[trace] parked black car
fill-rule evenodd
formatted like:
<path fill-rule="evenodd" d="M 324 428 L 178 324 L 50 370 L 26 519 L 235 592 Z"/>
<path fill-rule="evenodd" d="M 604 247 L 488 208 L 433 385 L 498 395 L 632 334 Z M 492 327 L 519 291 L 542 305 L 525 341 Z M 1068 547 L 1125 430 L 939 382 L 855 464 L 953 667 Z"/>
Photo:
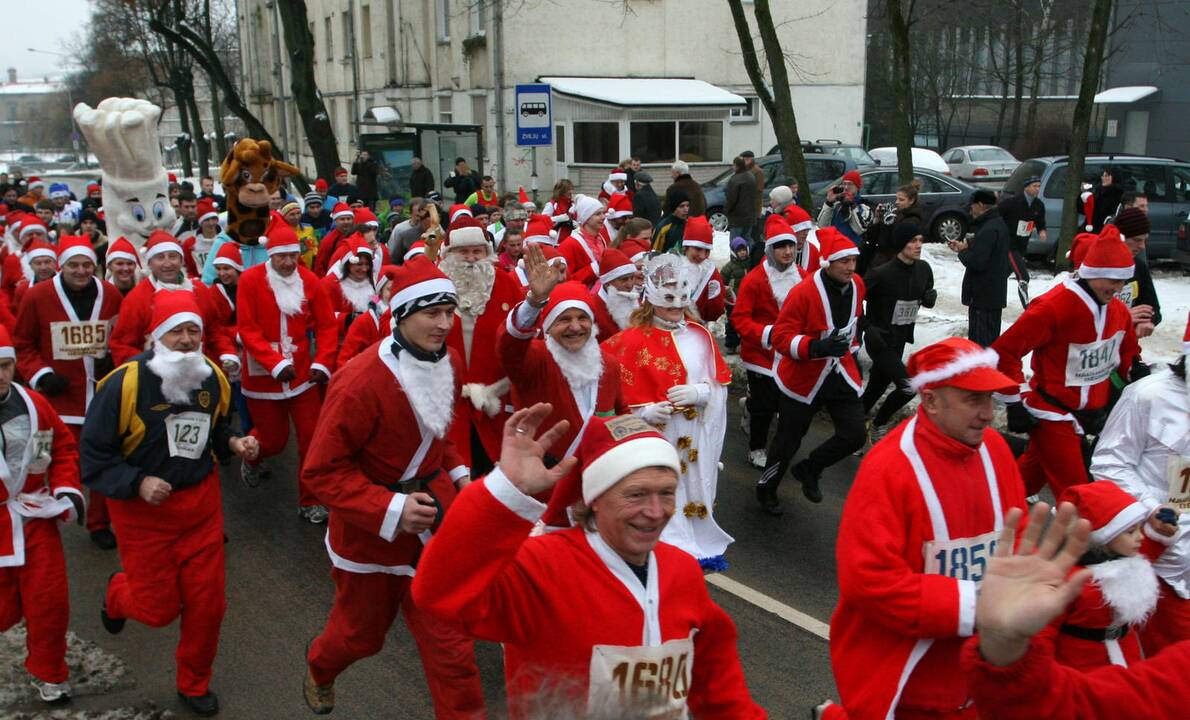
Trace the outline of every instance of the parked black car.
<path fill-rule="evenodd" d="M 917 201 L 923 212 L 923 219 L 929 231 L 929 238 L 939 242 L 961 239 L 965 235 L 969 220 L 968 210 L 971 194 L 979 188 L 966 182 L 929 170 L 917 168 L 914 176 L 922 182 Z M 897 169 L 892 167 L 884 168 L 876 167 L 860 169 L 863 184 L 860 197 L 873 206 L 893 203 L 899 182 Z M 821 191 L 814 193 L 815 207 L 820 207 L 825 200 L 826 187 L 841 181 L 841 174 L 834 182 L 822 185 Z"/>
<path fill-rule="evenodd" d="M 805 158 L 811 193 L 816 193 L 846 172 L 857 168 L 855 162 L 845 157 L 840 156 L 808 154 Z M 724 209 L 726 184 L 735 171 L 730 168 L 702 185 L 707 207 L 706 214 L 709 222 L 716 231 L 725 231 L 729 227 Z M 756 159 L 756 163 L 765 173 L 765 186 L 762 197 L 763 203 L 767 204 L 771 188 L 789 184 L 790 174 L 785 171 L 781 157 L 777 154 L 764 156 Z"/>
<path fill-rule="evenodd" d="M 862 146 L 831 139 L 819 139 L 812 142 L 803 140 L 802 145 L 803 153 L 834 155 L 850 158 L 859 167 L 872 167 L 880 165 L 880 161 L 873 158 Z M 769 150 L 768 155 L 780 155 L 780 147 L 775 145 Z"/>

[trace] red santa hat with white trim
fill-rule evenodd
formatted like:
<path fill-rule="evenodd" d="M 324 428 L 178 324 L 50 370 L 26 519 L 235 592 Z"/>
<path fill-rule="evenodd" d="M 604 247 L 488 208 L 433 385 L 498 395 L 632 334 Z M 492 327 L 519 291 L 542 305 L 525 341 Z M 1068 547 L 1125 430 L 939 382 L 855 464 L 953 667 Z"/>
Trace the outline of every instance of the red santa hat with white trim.
<path fill-rule="evenodd" d="M 635 239 L 625 239 L 621 244 L 619 248 L 633 263 L 640 263 L 647 260 L 651 247 L 643 242 Z"/>
<path fill-rule="evenodd" d="M 1070 261 L 1072 269 L 1077 270 L 1084 260 L 1091 245 L 1099 236 L 1092 233 L 1078 233 L 1073 238 L 1071 247 L 1066 256 Z"/>
<path fill-rule="evenodd" d="M 220 247 L 212 263 L 215 266 L 225 266 L 233 268 L 241 273 L 244 270 L 242 257 L 238 244 L 230 242 L 224 242 Z"/>
<path fill-rule="evenodd" d="M 549 215 L 534 214 L 529 217 L 524 230 L 524 242 L 527 244 L 539 244 L 553 246 L 557 244 L 557 239 L 551 233 L 553 226 L 553 222 Z"/>
<path fill-rule="evenodd" d="M 765 223 L 765 247 L 768 248 L 778 244 L 788 242 L 797 243 L 797 237 L 793 229 L 790 225 L 786 218 L 779 214 L 775 213 L 769 215 Z"/>
<path fill-rule="evenodd" d="M 1132 253 L 1124 243 L 1118 229 L 1113 226 L 1106 226 L 1096 240 L 1092 242 L 1078 270 L 1078 276 L 1082 279 L 1097 279 L 1128 280 L 1133 276 L 1135 269 Z"/>
<path fill-rule="evenodd" d="M 413 258 L 400 267 L 393 275 L 392 288 L 389 305 L 393 318 L 398 321 L 420 310 L 437 305 L 446 304 L 457 304 L 457 293 L 453 282 L 435 265 L 423 256 Z"/>
<path fill-rule="evenodd" d="M 713 249 L 713 230 L 705 216 L 690 217 L 686 222 L 682 242 L 682 248 L 693 247 L 705 249 L 709 251 Z"/>
<path fill-rule="evenodd" d="M 617 193 L 612 195 L 607 208 L 606 219 L 615 219 L 625 217 L 631 217 L 633 214 L 632 203 L 626 193 Z"/>
<path fill-rule="evenodd" d="M 132 261 L 139 267 L 141 263 L 140 257 L 132 243 L 126 237 L 120 237 L 110 244 L 106 253 L 105 258 L 106 263 L 110 264 L 111 261 L 121 259 Z"/>
<path fill-rule="evenodd" d="M 470 216 L 465 216 L 460 218 L 458 222 L 453 224 L 451 228 L 446 234 L 444 246 L 447 251 L 465 247 L 483 247 L 487 249 L 488 255 L 492 255 L 492 246 L 482 226 Z"/>
<path fill-rule="evenodd" d="M 541 327 L 547 330 L 560 315 L 570 309 L 578 309 L 585 313 L 593 322 L 594 318 L 594 312 L 590 303 L 590 290 L 583 283 L 576 281 L 567 281 L 557 285 L 550 293 L 548 302 L 543 310 Z"/>
<path fill-rule="evenodd" d="M 59 240 L 57 252 L 57 261 L 60 267 L 65 265 L 67 261 L 74 257 L 79 256 L 87 258 L 93 263 L 97 263 L 97 256 L 88 237 L 82 236 L 62 236 Z"/>
<path fill-rule="evenodd" d="M 15 347 L 8 330 L 4 325 L 0 325 L 0 359 L 15 360 L 16 358 Z"/>
<path fill-rule="evenodd" d="M 27 214 L 20 222 L 19 225 L 18 239 L 23 242 L 28 234 L 36 231 L 40 231 L 44 235 L 48 236 L 48 232 L 44 224 L 35 215 L 31 216 Z"/>
<path fill-rule="evenodd" d="M 567 259 L 559 252 L 555 246 L 549 245 L 541 245 L 541 249 L 543 257 L 549 265 L 556 266 L 556 265 L 567 266 Z"/>
<path fill-rule="evenodd" d="M 1069 487 L 1058 498 L 1058 503 L 1067 502 L 1074 504 L 1077 509 L 1079 517 L 1090 521 L 1092 529 L 1090 539 L 1091 543 L 1097 545 L 1106 545 L 1132 527 L 1145 521 L 1149 514 L 1149 510 L 1132 496 L 1110 481 L 1101 480 Z"/>
<path fill-rule="evenodd" d="M 356 232 L 346 239 L 347 252 L 341 258 L 343 264 L 341 269 L 346 270 L 346 264 L 355 264 L 363 261 L 363 256 L 367 255 L 369 259 L 373 258 L 374 253 L 372 248 L 360 233 Z"/>
<path fill-rule="evenodd" d="M 470 209 L 466 204 L 457 203 L 452 205 L 449 211 L 448 224 L 454 224 L 461 216 L 474 217 Z"/>
<path fill-rule="evenodd" d="M 605 285 L 625 276 L 634 274 L 637 270 L 635 264 L 618 248 L 606 248 L 600 264 L 601 273 L 599 277 L 601 283 Z"/>
<path fill-rule="evenodd" d="M 43 180 L 36 176 L 28 177 L 27 184 L 27 189 L 30 191 L 37 188 L 45 188 L 46 184 Z"/>
<path fill-rule="evenodd" d="M 858 247 L 850 240 L 836 229 L 832 227 L 818 229 L 816 237 L 819 243 L 821 255 L 820 264 L 824 268 L 833 262 L 839 261 L 851 256 L 856 256 L 860 254 Z"/>
<path fill-rule="evenodd" d="M 610 171 L 608 177 L 608 181 L 627 181 L 628 177 L 627 172 L 623 169 L 617 166 Z"/>
<path fill-rule="evenodd" d="M 530 200 L 523 186 L 518 186 L 518 202 L 523 209 L 532 211 L 536 211 L 536 204 Z"/>
<path fill-rule="evenodd" d="M 24 260 L 29 261 L 41 257 L 47 257 L 53 259 L 57 262 L 57 253 L 54 247 L 46 241 L 40 240 L 34 240 L 25 249 L 22 256 Z"/>
<path fill-rule="evenodd" d="M 379 221 L 373 212 L 366 207 L 358 207 L 353 212 L 354 223 L 357 228 L 361 228 L 365 225 L 369 225 L 375 228 L 379 228 Z"/>
<path fill-rule="evenodd" d="M 578 455 L 582 468 L 582 499 L 588 507 L 603 494 L 633 472 L 646 468 L 660 467 L 670 469 L 676 474 L 680 472 L 678 455 L 673 445 L 654 428 L 639 417 L 632 415 L 624 415 L 609 418 L 591 417 L 580 444 Z"/>
<path fill-rule="evenodd" d="M 185 323 L 190 322 L 195 324 L 202 330 L 203 322 L 196 296 L 193 292 L 162 290 L 155 294 L 153 300 L 153 309 L 150 335 L 154 340 L 158 340 L 171 330 Z"/>
<path fill-rule="evenodd" d="M 412 244 L 402 257 L 402 262 L 407 262 L 416 257 L 425 255 L 426 247 L 424 240 L 419 239 Z"/>
<path fill-rule="evenodd" d="M 197 202 L 197 220 L 200 224 L 211 218 L 218 220 L 219 216 L 219 212 L 213 198 L 203 197 Z"/>
<path fill-rule="evenodd" d="M 279 213 L 273 212 L 268 226 L 262 239 L 266 248 L 266 253 L 270 256 L 281 253 L 300 253 L 301 249 L 300 241 L 295 231 L 282 217 Z"/>
<path fill-rule="evenodd" d="M 813 228 L 813 224 L 809 215 L 806 210 L 795 204 L 791 204 L 785 208 L 784 213 L 785 219 L 791 227 L 794 232 L 799 232 L 803 230 L 809 230 Z"/>
<path fill-rule="evenodd" d="M 183 253 L 182 246 L 173 235 L 163 230 L 154 230 L 150 235 L 144 249 L 144 260 L 147 262 L 154 257 L 165 252 L 175 252 L 182 256 Z"/>
<path fill-rule="evenodd" d="M 909 358 L 906 368 L 909 376 L 911 388 L 916 391 L 944 386 L 960 388 L 974 392 L 995 392 L 1016 393 L 1018 384 L 997 369 L 999 357 L 997 352 L 989 348 L 985 348 L 966 338 L 949 337 L 914 352 Z"/>
<path fill-rule="evenodd" d="M 331 216 L 332 220 L 336 220 L 342 217 L 350 217 L 354 219 L 354 210 L 344 202 L 340 201 L 333 206 Z"/>

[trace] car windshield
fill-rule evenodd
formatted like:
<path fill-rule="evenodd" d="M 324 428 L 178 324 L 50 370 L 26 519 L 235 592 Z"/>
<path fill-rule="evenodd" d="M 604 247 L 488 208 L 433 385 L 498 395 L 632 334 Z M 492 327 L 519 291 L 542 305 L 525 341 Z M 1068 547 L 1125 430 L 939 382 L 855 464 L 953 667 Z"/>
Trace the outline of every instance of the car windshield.
<path fill-rule="evenodd" d="M 718 175 L 703 183 L 703 187 L 710 187 L 722 185 L 735 173 L 734 168 L 730 167 Z"/>
<path fill-rule="evenodd" d="M 968 150 L 972 162 L 1010 162 L 1015 161 L 1015 158 L 1005 150 L 1000 148 L 979 148 Z"/>
<path fill-rule="evenodd" d="M 831 149 L 823 149 L 830 154 L 845 156 L 855 161 L 856 165 L 874 165 L 876 162 L 867 151 L 860 147 L 856 146 L 844 146 Z"/>
<path fill-rule="evenodd" d="M 1012 174 L 1005 183 L 1003 187 L 1003 193 L 1010 195 L 1014 195 L 1022 193 L 1025 182 L 1030 178 L 1035 177 L 1041 177 L 1046 167 L 1044 162 L 1036 160 L 1028 160 L 1021 163 Z"/>

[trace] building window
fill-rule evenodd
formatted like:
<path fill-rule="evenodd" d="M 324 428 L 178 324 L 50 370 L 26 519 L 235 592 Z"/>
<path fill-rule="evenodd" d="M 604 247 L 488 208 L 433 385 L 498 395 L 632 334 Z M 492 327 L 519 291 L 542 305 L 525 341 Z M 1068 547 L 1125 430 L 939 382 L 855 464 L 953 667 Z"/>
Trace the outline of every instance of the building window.
<path fill-rule="evenodd" d="M 361 5 L 361 24 L 360 22 L 361 33 L 362 57 L 369 58 L 373 56 L 371 21 L 371 13 L 369 5 Z"/>
<path fill-rule="evenodd" d="M 471 95 L 472 111 L 472 123 L 479 125 L 486 125 L 487 113 L 487 99 L 486 95 Z"/>
<path fill-rule="evenodd" d="M 730 116 L 733 122 L 753 122 L 757 119 L 755 112 L 756 108 L 757 98 L 753 97 L 745 97 L 746 106 L 740 107 L 733 107 L 730 111 Z"/>
<path fill-rule="evenodd" d="M 325 42 L 326 54 L 325 56 L 328 61 L 334 61 L 333 36 L 333 18 L 329 16 L 324 19 Z"/>
<path fill-rule="evenodd" d="M 353 58 L 356 50 L 354 40 L 355 40 L 352 25 L 350 12 L 341 12 L 341 19 L 343 46 L 345 51 L 344 58 Z"/>
<path fill-rule="evenodd" d="M 554 130 L 555 140 L 555 156 L 557 162 L 566 162 L 565 141 L 565 125 L 556 125 Z"/>
<path fill-rule="evenodd" d="M 438 99 L 439 122 L 446 124 L 453 123 L 452 98 L 450 95 L 442 95 Z"/>
<path fill-rule="evenodd" d="M 486 19 L 486 4 L 485 0 L 474 0 L 470 8 L 470 36 L 473 37 L 485 35 Z"/>
<path fill-rule="evenodd" d="M 316 27 L 314 22 L 309 22 L 309 30 L 311 41 L 316 45 Z M 318 61 L 317 57 L 317 53 L 314 53 L 314 57 L 312 58 L 312 62 L 316 65 Z"/>
<path fill-rule="evenodd" d="M 672 162 L 676 157 L 676 123 L 672 121 L 659 121 L 655 122 L 630 122 L 630 153 L 634 156 L 639 157 L 642 163 L 661 163 Z"/>
<path fill-rule="evenodd" d="M 678 123 L 678 158 L 687 162 L 723 162 L 723 121 L 683 121 Z"/>
<path fill-rule="evenodd" d="M 390 0 L 384 4 L 386 17 L 385 26 L 385 49 L 387 65 L 388 83 L 395 86 L 398 82 L 397 67 L 398 56 L 397 51 L 397 20 L 395 8 L 395 3 Z"/>
<path fill-rule="evenodd" d="M 449 42 L 450 38 L 450 4 L 449 0 L 436 0 L 435 4 L 436 8 L 438 42 L 442 43 Z"/>
<path fill-rule="evenodd" d="M 619 124 L 615 122 L 574 122 L 574 162 L 579 163 L 606 164 L 615 164 L 619 162 Z"/>
<path fill-rule="evenodd" d="M 352 97 L 346 99 L 347 110 L 345 118 L 346 124 L 344 136 L 349 143 L 356 143 L 355 132 L 357 119 L 355 101 Z"/>

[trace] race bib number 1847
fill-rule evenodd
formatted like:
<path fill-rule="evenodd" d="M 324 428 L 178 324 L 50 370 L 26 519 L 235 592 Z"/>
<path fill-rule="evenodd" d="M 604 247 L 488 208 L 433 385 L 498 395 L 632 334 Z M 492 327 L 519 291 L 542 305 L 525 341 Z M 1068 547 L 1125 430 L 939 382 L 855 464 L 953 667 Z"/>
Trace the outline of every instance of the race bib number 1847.
<path fill-rule="evenodd" d="M 1107 379 L 1120 363 L 1119 349 L 1124 335 L 1124 331 L 1118 331 L 1111 336 L 1102 340 L 1083 344 L 1071 343 L 1068 347 L 1068 354 L 1066 372 L 1066 385 L 1073 387 L 1093 386 Z"/>

